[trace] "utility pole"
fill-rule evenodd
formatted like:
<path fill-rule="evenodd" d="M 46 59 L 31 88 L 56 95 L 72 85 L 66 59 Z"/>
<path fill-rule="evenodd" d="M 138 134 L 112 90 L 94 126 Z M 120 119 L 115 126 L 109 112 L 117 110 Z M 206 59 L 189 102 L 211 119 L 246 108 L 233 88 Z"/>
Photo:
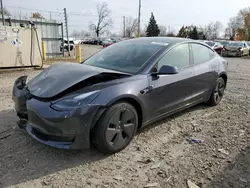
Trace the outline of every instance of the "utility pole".
<path fill-rule="evenodd" d="M 50 11 L 50 20 L 52 20 L 52 16 Z"/>
<path fill-rule="evenodd" d="M 139 0 L 139 7 L 138 20 L 138 37 L 140 37 L 140 24 L 141 10 L 141 0 Z"/>
<path fill-rule="evenodd" d="M 2 0 L 0 0 L 1 5 L 1 9 L 2 19 L 3 27 L 5 25 L 5 21 L 4 14 L 3 4 Z"/>
<path fill-rule="evenodd" d="M 68 54 L 70 57 L 70 45 L 68 31 L 68 26 L 67 13 L 66 8 L 62 9 L 64 10 L 65 24 L 66 30 L 66 34 L 68 46 Z M 63 51 L 64 49 L 64 41 L 63 43 Z"/>
<path fill-rule="evenodd" d="M 126 35 L 126 28 L 125 23 L 126 25 L 125 20 L 125 16 L 123 16 L 123 35 L 125 39 Z"/>

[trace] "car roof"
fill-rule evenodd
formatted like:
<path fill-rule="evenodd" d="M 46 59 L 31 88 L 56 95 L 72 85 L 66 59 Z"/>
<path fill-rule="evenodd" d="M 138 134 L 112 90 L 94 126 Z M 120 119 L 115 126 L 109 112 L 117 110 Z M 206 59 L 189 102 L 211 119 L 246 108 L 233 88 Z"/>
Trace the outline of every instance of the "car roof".
<path fill-rule="evenodd" d="M 149 43 L 153 43 L 153 42 L 165 44 L 172 45 L 179 43 L 191 41 L 195 41 L 194 40 L 186 38 L 170 37 L 139 37 L 141 38 L 136 38 L 123 41 L 125 42 L 129 42 L 133 41 L 135 43 L 145 43 L 145 44 Z"/>

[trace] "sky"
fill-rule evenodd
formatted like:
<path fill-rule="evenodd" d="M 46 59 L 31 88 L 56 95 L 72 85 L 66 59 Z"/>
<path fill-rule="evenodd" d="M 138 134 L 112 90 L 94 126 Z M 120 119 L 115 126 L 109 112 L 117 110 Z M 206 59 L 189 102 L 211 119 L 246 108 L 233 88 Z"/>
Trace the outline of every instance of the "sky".
<path fill-rule="evenodd" d="M 36 12 L 40 11 L 44 17 L 55 19 L 59 21 L 63 21 L 63 8 L 67 8 L 68 18 L 69 32 L 76 30 L 89 30 L 89 24 L 97 22 L 96 9 L 97 3 L 106 2 L 111 11 L 111 15 L 113 22 L 113 26 L 110 30 L 113 32 L 121 32 L 122 30 L 123 16 L 138 18 L 138 0 L 108 0 L 104 1 L 94 0 L 43 0 L 36 1 L 32 0 L 3 0 L 4 5 L 14 16 L 26 15 L 30 15 L 31 12 Z M 225 28 L 230 17 L 236 16 L 239 10 L 246 7 L 250 7 L 250 0 L 141 0 L 142 5 L 141 12 L 141 24 L 142 30 L 148 22 L 152 11 L 154 13 L 157 23 L 177 32 L 182 25 L 198 25 L 196 26 L 205 25 L 212 21 L 220 21 Z"/>

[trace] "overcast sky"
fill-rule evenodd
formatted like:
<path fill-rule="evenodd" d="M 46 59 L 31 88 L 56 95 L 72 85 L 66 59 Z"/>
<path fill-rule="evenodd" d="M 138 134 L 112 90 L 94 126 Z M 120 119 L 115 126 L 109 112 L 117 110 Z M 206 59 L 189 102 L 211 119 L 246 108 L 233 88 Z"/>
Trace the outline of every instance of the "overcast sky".
<path fill-rule="evenodd" d="M 176 31 L 183 25 L 204 25 L 211 21 L 220 21 L 225 27 L 229 18 L 236 15 L 241 8 L 250 7 L 250 0 L 142 0 L 141 27 L 144 28 L 144 25 L 148 22 L 151 12 L 153 12 L 158 23 L 162 25 L 169 26 Z M 27 9 L 37 9 L 47 11 L 52 11 L 51 15 L 53 19 L 57 19 L 59 22 L 63 20 L 62 14 L 56 13 L 66 7 L 67 9 L 69 20 L 69 26 L 71 33 L 73 29 L 80 30 L 88 30 L 88 26 L 90 22 L 96 22 L 96 11 L 96 6 L 99 2 L 103 2 L 105 1 L 93 0 L 28 0 L 2 0 L 7 9 L 16 14 L 21 11 L 22 14 L 30 14 L 31 10 Z M 107 3 L 112 12 L 112 18 L 114 23 L 112 31 L 119 32 L 122 30 L 122 16 L 131 16 L 136 18 L 138 15 L 138 0 L 106 0 Z M 49 13 L 45 12 L 41 12 L 45 17 L 49 17 Z M 21 6 L 21 9 L 16 8 Z"/>

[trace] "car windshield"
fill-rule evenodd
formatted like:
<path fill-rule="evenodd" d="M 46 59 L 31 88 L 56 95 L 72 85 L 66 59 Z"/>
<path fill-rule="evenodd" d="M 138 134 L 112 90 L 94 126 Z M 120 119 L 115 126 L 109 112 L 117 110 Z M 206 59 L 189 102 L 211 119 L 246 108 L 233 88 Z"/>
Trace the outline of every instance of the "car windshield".
<path fill-rule="evenodd" d="M 215 45 L 215 42 L 208 41 L 204 42 L 211 47 Z"/>
<path fill-rule="evenodd" d="M 232 42 L 227 45 L 228 46 L 236 47 L 240 47 L 244 44 L 242 43 L 236 42 Z"/>
<path fill-rule="evenodd" d="M 126 42 L 122 42 L 109 46 L 109 47 L 102 50 L 91 57 L 84 62 L 84 64 L 103 68 L 131 74 L 133 74 L 137 73 L 140 69 L 150 57 L 163 47 L 161 46 L 163 45 L 151 44 L 140 43 Z"/>
<path fill-rule="evenodd" d="M 230 43 L 227 41 L 220 41 L 219 40 L 220 44 L 224 45 L 228 45 Z"/>

